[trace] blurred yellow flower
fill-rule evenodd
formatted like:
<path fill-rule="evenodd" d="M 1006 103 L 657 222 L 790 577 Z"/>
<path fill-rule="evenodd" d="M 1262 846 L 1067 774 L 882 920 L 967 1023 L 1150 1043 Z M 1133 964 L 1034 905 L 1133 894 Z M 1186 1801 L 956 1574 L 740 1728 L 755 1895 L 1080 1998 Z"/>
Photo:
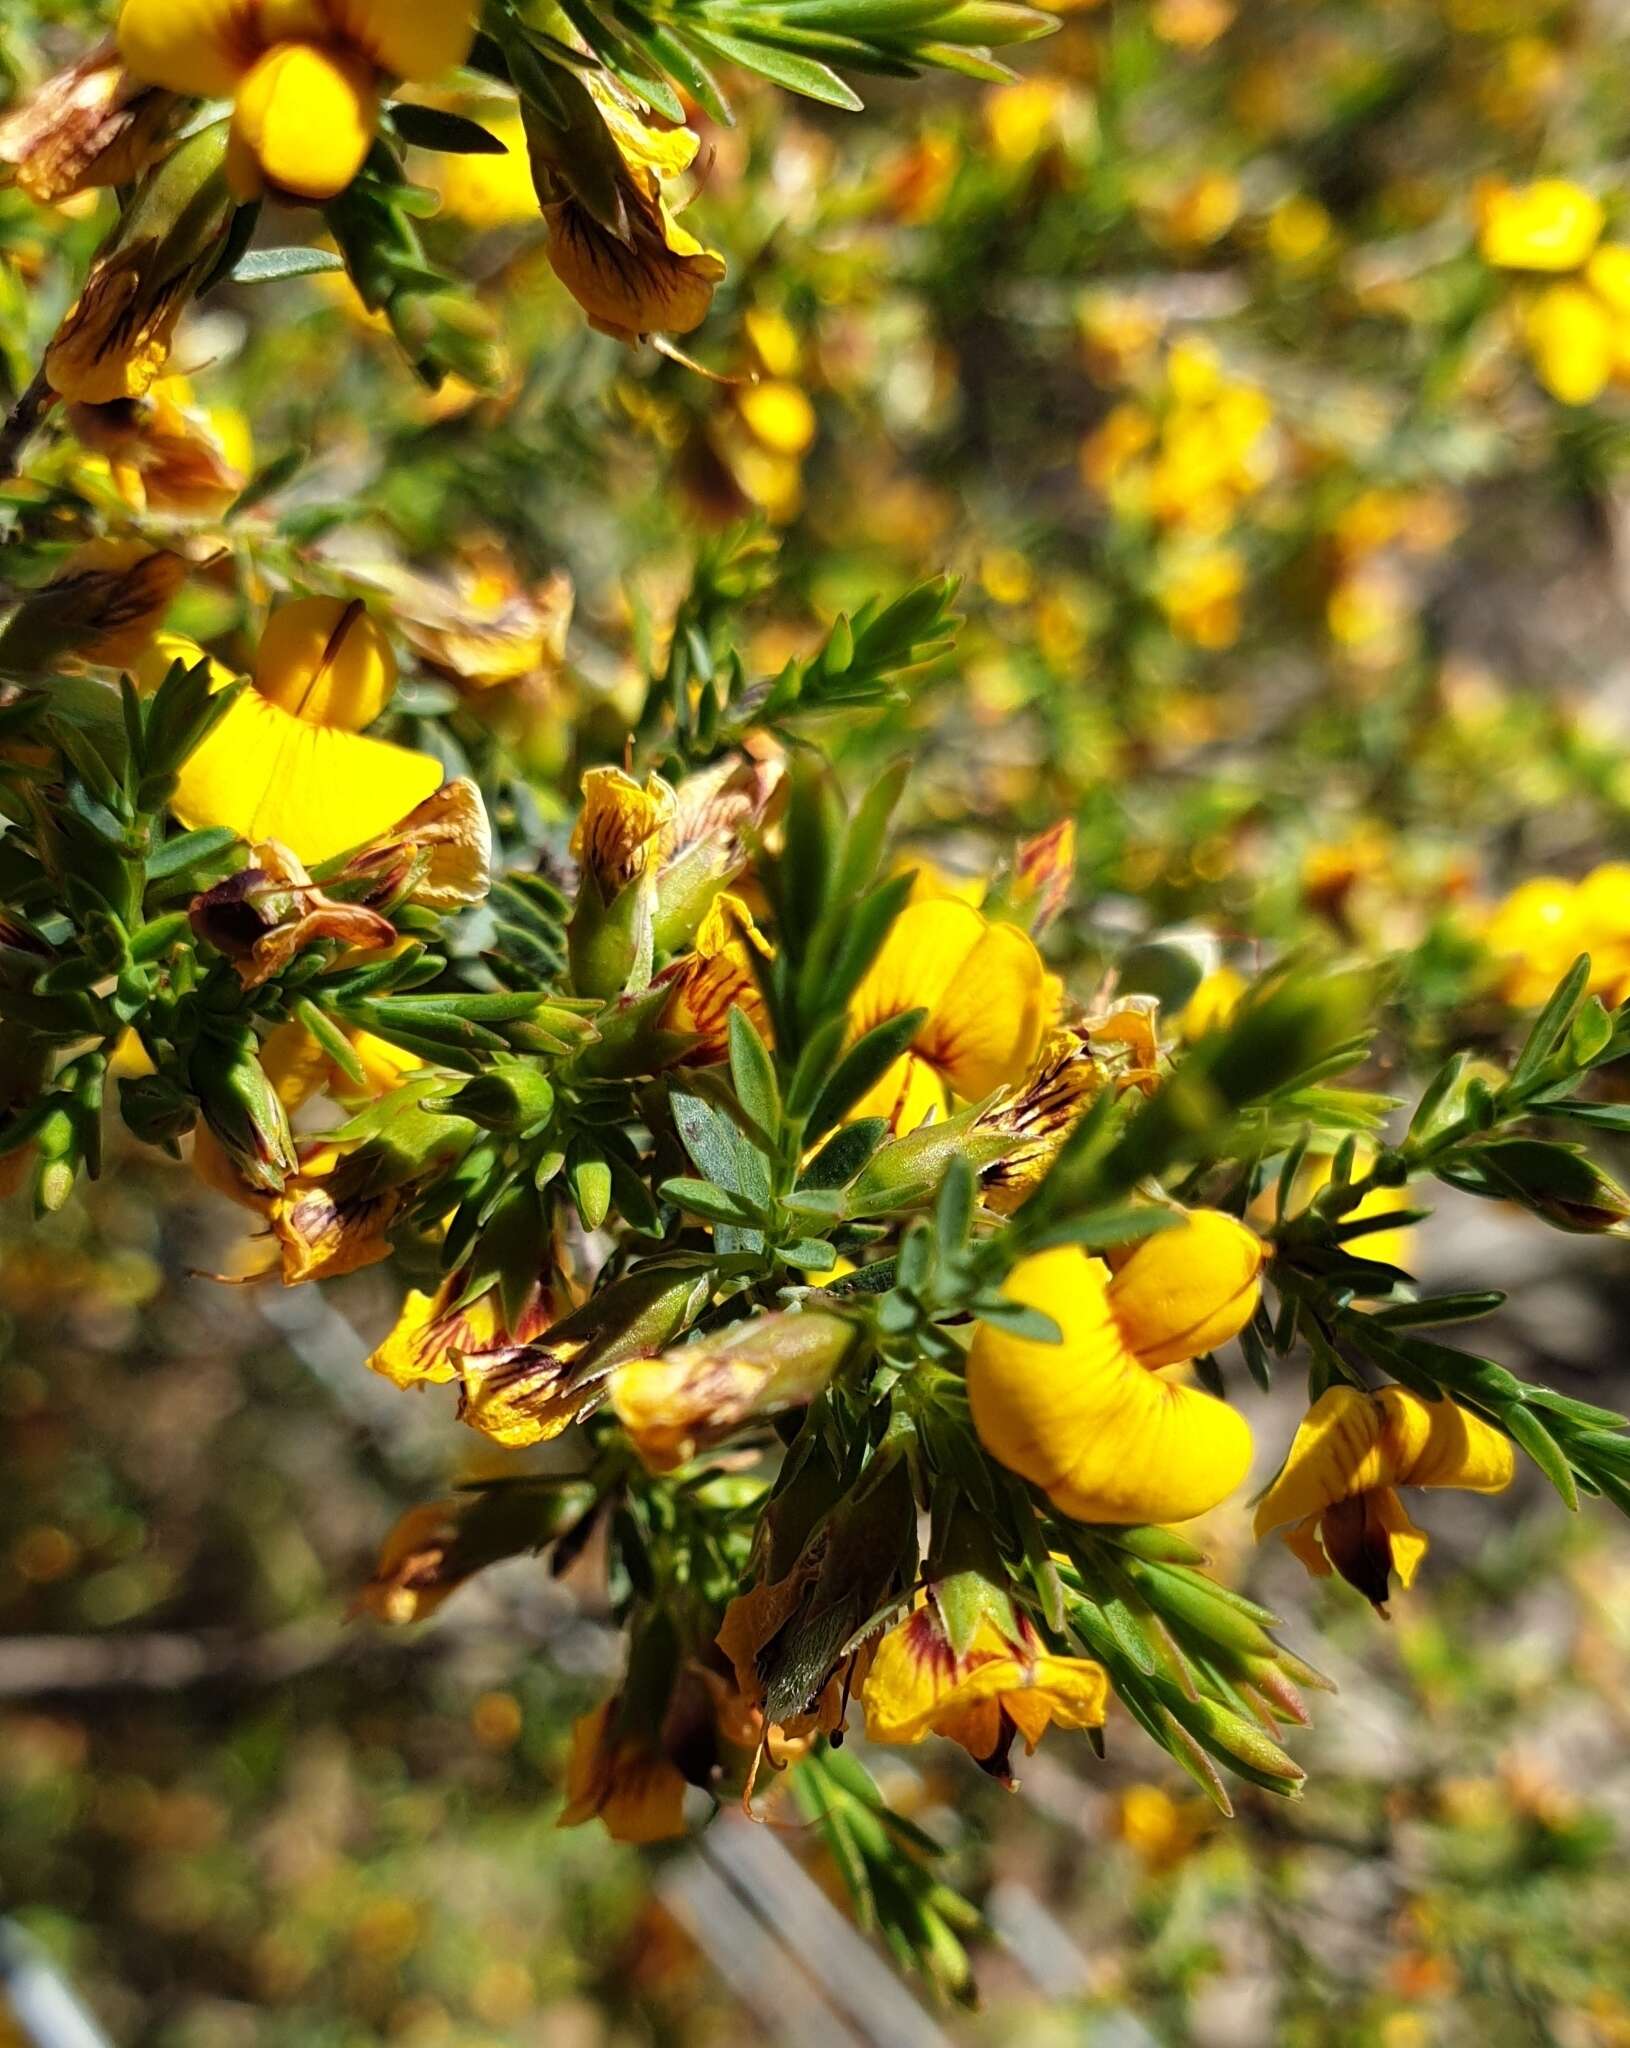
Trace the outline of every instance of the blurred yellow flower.
<path fill-rule="evenodd" d="M 618 1694 L 573 1723 L 565 1805 L 556 1825 L 571 1828 L 598 1817 L 614 1840 L 641 1845 L 684 1833 L 683 1804 L 686 1781 L 660 1749 L 654 1733 L 631 1725 L 633 1706 Z"/>
<path fill-rule="evenodd" d="M 539 219 L 540 205 L 533 179 L 524 126 L 519 114 L 504 109 L 501 102 L 496 111 L 479 104 L 463 109 L 504 146 L 502 153 L 437 153 L 432 157 L 434 179 L 445 215 L 480 233 Z"/>
<path fill-rule="evenodd" d="M 1588 952 L 1591 959 L 1590 989 L 1614 1007 L 1630 993 L 1630 863 L 1605 862 L 1576 884 L 1557 877 L 1535 876 L 1517 886 L 1490 916 L 1483 930 L 1484 945 L 1496 967 L 1498 993 L 1516 1007 L 1534 1007 L 1545 1000 L 1579 954 Z"/>
<path fill-rule="evenodd" d="M 1563 179 L 1545 179 L 1522 187 L 1498 186 L 1483 195 L 1480 209 L 1479 248 L 1484 262 L 1498 268 L 1562 273 L 1578 268 L 1590 254 L 1602 233 L 1605 217 L 1600 201 L 1577 184 Z"/>
<path fill-rule="evenodd" d="M 252 200 L 268 185 L 294 198 L 321 201 L 345 189 L 360 168 L 376 133 L 383 78 L 433 79 L 463 63 L 474 37 L 477 0 L 427 0 L 408 8 L 389 0 L 347 0 L 343 7 L 323 6 L 319 0 L 278 0 L 278 4 L 245 8 L 239 0 L 123 0 L 117 27 L 121 54 L 134 77 L 185 94 L 235 100 L 227 172 L 239 199 Z"/>

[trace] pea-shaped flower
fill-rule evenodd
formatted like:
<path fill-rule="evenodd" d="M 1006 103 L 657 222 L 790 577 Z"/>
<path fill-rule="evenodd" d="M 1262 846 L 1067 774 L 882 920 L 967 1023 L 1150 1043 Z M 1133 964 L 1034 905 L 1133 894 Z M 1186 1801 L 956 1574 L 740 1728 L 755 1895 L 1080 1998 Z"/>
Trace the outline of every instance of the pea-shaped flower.
<path fill-rule="evenodd" d="M 1128 1344 L 1146 1367 L 1163 1367 L 1205 1354 L 1239 1333 L 1257 1306 L 1265 1248 L 1254 1232 L 1233 1217 L 1213 1209 L 1187 1211 L 1182 1223 L 1146 1238 L 1124 1257 L 1109 1255 L 1114 1274 L 1109 1289 L 1110 1306 Z"/>
<path fill-rule="evenodd" d="M 1490 1425 L 1449 1399 L 1430 1401 L 1400 1386 L 1387 1386 L 1373 1394 L 1348 1386 L 1332 1386 L 1312 1405 L 1299 1428 L 1282 1469 L 1257 1506 L 1254 1529 L 1259 1540 L 1276 1529 L 1313 1576 L 1339 1572 L 1383 1613 L 1393 1572 L 1407 1590 L 1428 1548 L 1427 1535 L 1414 1525 L 1395 1491 L 1400 1486 L 1450 1487 L 1491 1494 L 1505 1490 L 1514 1473 L 1511 1443 Z"/>
<path fill-rule="evenodd" d="M 363 605 L 338 599 L 312 598 L 288 603 L 273 614 L 260 643 L 249 686 L 183 765 L 171 808 L 190 827 L 226 826 L 253 843 L 274 839 L 313 866 L 390 830 L 441 785 L 442 767 L 432 756 L 364 735 L 360 729 L 377 718 L 395 688 L 396 668 L 388 638 Z M 137 673 L 142 685 L 155 688 L 176 658 L 194 662 L 205 658 L 194 645 L 162 634 Z M 212 663 L 212 683 L 219 689 L 234 680 L 229 670 Z"/>
<path fill-rule="evenodd" d="M 433 80 L 462 63 L 470 51 L 478 8 L 471 0 L 278 0 L 124 0 L 118 23 L 119 46 L 126 66 L 137 79 L 185 94 L 234 100 L 227 173 L 239 199 L 257 198 L 266 185 L 296 198 L 321 201 L 340 193 L 357 174 L 372 144 L 378 121 L 381 85 L 386 78 Z"/>
<path fill-rule="evenodd" d="M 1217 1505 L 1241 1483 L 1250 1464 L 1251 1438 L 1246 1422 L 1227 1404 L 1199 1390 L 1167 1382 L 1133 1351 L 1116 1312 L 1111 1275 L 1102 1263 L 1074 1247 L 1061 1247 L 1022 1260 L 1003 1289 L 1011 1299 L 1048 1315 L 1060 1326 L 1061 1342 L 1049 1344 L 982 1323 L 973 1338 L 967 1360 L 967 1388 L 975 1427 L 986 1449 L 1003 1464 L 1044 1489 L 1062 1513 L 1081 1522 L 1109 1524 L 1185 1521 Z"/>

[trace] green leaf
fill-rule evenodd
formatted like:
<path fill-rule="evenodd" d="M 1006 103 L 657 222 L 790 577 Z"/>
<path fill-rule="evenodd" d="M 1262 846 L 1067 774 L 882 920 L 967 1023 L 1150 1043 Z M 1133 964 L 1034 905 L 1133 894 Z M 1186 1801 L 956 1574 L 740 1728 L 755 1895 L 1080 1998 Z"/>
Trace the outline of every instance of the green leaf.
<path fill-rule="evenodd" d="M 330 273 L 344 269 L 343 260 L 334 252 L 317 248 L 296 246 L 251 251 L 240 260 L 231 273 L 231 281 L 242 286 L 282 281 L 309 275 Z"/>
<path fill-rule="evenodd" d="M 710 1181 L 689 1177 L 679 1176 L 664 1180 L 659 1191 L 665 1200 L 705 1220 L 723 1225 L 751 1227 L 765 1222 L 764 1213 L 739 1194 Z"/>
<path fill-rule="evenodd" d="M 850 87 L 826 65 L 817 60 L 734 35 L 697 25 L 691 33 L 711 46 L 720 56 L 797 94 L 846 111 L 859 111 L 863 103 Z"/>
<path fill-rule="evenodd" d="M 927 1009 L 918 1009 L 893 1017 L 872 1028 L 844 1055 L 824 1087 L 805 1128 L 806 1142 L 812 1141 L 833 1127 L 884 1075 L 907 1050 L 928 1016 Z"/>
<path fill-rule="evenodd" d="M 805 1168 L 798 1181 L 799 1191 L 840 1190 L 847 1187 L 864 1168 L 888 1132 L 887 1119 L 866 1117 L 838 1129 Z"/>
<path fill-rule="evenodd" d="M 452 111 L 411 102 L 394 102 L 387 108 L 391 124 L 402 141 L 414 147 L 441 153 L 476 155 L 505 155 L 509 153 L 506 144 L 477 122 Z"/>
<path fill-rule="evenodd" d="M 1570 1510 L 1577 1511 L 1579 1505 L 1577 1487 L 1573 1472 L 1561 1447 L 1532 1410 L 1515 1402 L 1502 1413 L 1501 1420 L 1513 1439 L 1544 1475 Z"/>
<path fill-rule="evenodd" d="M 767 1134 L 775 1134 L 780 1128 L 781 1106 L 773 1062 L 754 1024 L 741 1008 L 733 1006 L 728 1014 L 729 1065 L 737 1097 L 751 1121 Z"/>

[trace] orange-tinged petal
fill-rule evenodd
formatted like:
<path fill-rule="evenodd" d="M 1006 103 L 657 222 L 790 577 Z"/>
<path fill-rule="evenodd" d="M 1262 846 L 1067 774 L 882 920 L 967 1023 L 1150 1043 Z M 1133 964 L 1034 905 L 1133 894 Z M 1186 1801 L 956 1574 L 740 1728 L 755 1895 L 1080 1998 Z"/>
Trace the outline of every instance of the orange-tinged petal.
<path fill-rule="evenodd" d="M 1390 1545 L 1392 1568 L 1405 1591 L 1411 1586 L 1429 1547 L 1428 1537 L 1413 1522 L 1395 1491 L 1384 1487 L 1375 1494 L 1370 1505 L 1375 1522 L 1387 1533 Z"/>
<path fill-rule="evenodd" d="M 1351 1386 L 1332 1386 L 1312 1405 L 1299 1427 L 1281 1470 L 1258 1504 L 1254 1524 L 1257 1539 L 1287 1524 L 1317 1516 L 1323 1509 L 1358 1492 L 1392 1483 L 1395 1476 L 1393 1461 L 1383 1445 L 1383 1411 L 1369 1395 Z"/>
<path fill-rule="evenodd" d="M 1511 1441 L 1488 1423 L 1448 1399 L 1429 1401 L 1402 1387 L 1388 1385 L 1374 1396 L 1383 1417 L 1384 1440 L 1394 1469 L 1393 1484 L 1427 1487 L 1449 1487 L 1491 1494 L 1505 1490 L 1514 1476 L 1515 1462 Z"/>
<path fill-rule="evenodd" d="M 283 604 L 270 614 L 256 652 L 253 679 L 258 694 L 309 723 L 360 731 L 380 715 L 394 691 L 398 668 L 388 635 L 361 603 L 314 596 Z"/>
<path fill-rule="evenodd" d="M 1243 1480 L 1252 1454 L 1249 1428 L 1235 1410 L 1199 1390 L 1170 1385 L 1143 1367 L 1128 1349 L 1111 1310 L 1104 1266 L 1071 1246 L 1034 1255 L 1014 1269 L 1003 1291 L 1055 1319 L 1063 1342 L 1049 1345 L 981 1324 L 968 1351 L 967 1384 L 973 1419 L 985 1447 L 1004 1464 L 1045 1489 L 1061 1511 L 1077 1520 L 1113 1524 L 1186 1520 L 1216 1505 Z"/>
<path fill-rule="evenodd" d="M 433 80 L 463 64 L 469 55 L 479 11 L 477 0 L 352 0 L 323 0 L 324 8 L 349 43 L 368 56 L 380 70 L 403 79 Z"/>
<path fill-rule="evenodd" d="M 850 1005 L 851 1036 L 857 1038 L 882 1021 L 916 1008 L 937 1009 L 985 930 L 985 920 L 971 905 L 953 898 L 937 898 L 909 903 L 893 923 L 877 955 L 857 989 Z"/>

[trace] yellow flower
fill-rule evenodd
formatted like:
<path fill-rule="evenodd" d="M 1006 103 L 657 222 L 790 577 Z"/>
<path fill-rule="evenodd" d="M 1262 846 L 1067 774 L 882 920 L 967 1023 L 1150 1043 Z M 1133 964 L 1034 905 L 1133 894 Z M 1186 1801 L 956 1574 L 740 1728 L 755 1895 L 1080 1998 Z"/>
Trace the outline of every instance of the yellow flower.
<path fill-rule="evenodd" d="M 390 1252 L 389 1233 L 404 1200 L 402 1188 L 377 1185 L 373 1160 L 346 1145 L 319 1141 L 300 1146 L 298 1168 L 287 1178 L 281 1191 L 267 1199 L 264 1210 L 281 1250 L 283 1283 L 293 1286 L 312 1279 L 340 1277 L 384 1260 Z"/>
<path fill-rule="evenodd" d="M 394 584 L 395 613 L 405 638 L 427 661 L 459 683 L 477 691 L 559 673 L 575 600 L 571 579 L 559 571 L 529 590 L 497 543 L 478 543 L 455 563 L 446 581 L 414 576 Z"/>
<path fill-rule="evenodd" d="M 1017 1092 L 998 1101 L 980 1116 L 974 1129 L 1012 1136 L 1016 1142 L 981 1175 L 982 1198 L 987 1208 L 1010 1215 L 1040 1183 L 1070 1135 L 1112 1073 L 1110 1063 L 1097 1059 L 1089 1032 L 1070 1026 L 1054 1033 L 1043 1048 L 1035 1068 Z"/>
<path fill-rule="evenodd" d="M 728 891 L 720 893 L 704 916 L 691 951 L 672 964 L 659 978 L 671 991 L 660 1018 L 661 1029 L 695 1039 L 680 1055 L 687 1064 L 711 1064 L 727 1058 L 729 1011 L 739 1007 L 767 1042 L 772 1035 L 766 1007 L 751 960 L 751 952 L 767 958 L 772 952 L 743 901 Z"/>
<path fill-rule="evenodd" d="M 1061 1512 L 1079 1521 L 1118 1524 L 1187 1520 L 1218 1504 L 1243 1480 L 1252 1454 L 1250 1432 L 1237 1412 L 1203 1392 L 1165 1382 L 1132 1352 L 1115 1314 L 1108 1269 L 1076 1248 L 1065 1247 L 1034 1255 L 1017 1265 L 1003 1289 L 1011 1299 L 1049 1315 L 1061 1329 L 1062 1342 L 1048 1344 L 980 1324 L 967 1353 L 967 1388 L 975 1427 L 990 1454 L 1047 1492 Z"/>
<path fill-rule="evenodd" d="M 1193 992 L 1179 1019 L 1179 1031 L 1185 1042 L 1191 1043 L 1228 1024 L 1248 986 L 1247 980 L 1234 969 L 1225 965 L 1204 976 Z"/>
<path fill-rule="evenodd" d="M 1611 862 L 1601 865 L 1577 884 L 1558 877 L 1534 877 L 1519 885 L 1493 912 L 1484 930 L 1484 944 L 1498 968 L 1498 989 L 1504 1000 L 1520 1008 L 1542 1004 L 1578 955 L 1588 951 L 1591 961 L 1590 990 L 1616 1006 L 1630 991 L 1630 863 Z"/>
<path fill-rule="evenodd" d="M 433 157 L 433 177 L 442 197 L 442 214 L 481 232 L 538 219 L 539 205 L 531 171 L 523 122 L 517 112 L 492 113 L 487 106 L 473 105 L 466 110 L 504 146 L 502 154 L 438 154 Z"/>
<path fill-rule="evenodd" d="M 706 316 L 726 266 L 717 252 L 707 249 L 674 219 L 662 183 L 689 168 L 700 142 L 689 129 L 659 130 L 644 122 L 607 87 L 589 88 L 580 117 L 608 130 L 619 159 L 616 180 L 620 225 L 609 225 L 577 190 L 570 153 L 560 154 L 553 132 L 534 122 L 528 129 L 549 234 L 548 257 L 552 268 L 598 330 L 630 345 L 653 333 L 680 334 L 696 328 Z"/>
<path fill-rule="evenodd" d="M 1232 646 L 1239 637 L 1242 621 L 1242 597 L 1246 582 L 1246 558 L 1232 545 L 1168 543 L 1161 548 L 1157 560 L 1153 591 L 1174 633 L 1203 650 L 1218 651 Z"/>
<path fill-rule="evenodd" d="M 1092 1660 L 1050 1654 L 1026 1616 L 983 1580 L 971 1600 L 963 1600 L 961 1583 L 978 1579 L 972 1572 L 959 1574 L 931 1588 L 923 1605 L 881 1639 L 862 1692 L 868 1738 L 881 1744 L 913 1744 L 935 1733 L 957 1742 L 990 1774 L 1011 1785 L 1008 1757 L 1015 1736 L 1022 1736 L 1030 1754 L 1050 1724 L 1073 1730 L 1104 1724 L 1109 1685 L 1104 1669 Z M 970 1628 L 953 1629 L 962 1605 L 970 1607 Z"/>
<path fill-rule="evenodd" d="M 921 1007 L 929 1012 L 910 1048 L 853 1109 L 853 1116 L 886 1115 L 898 1130 L 912 1129 L 944 1107 L 946 1090 L 971 1102 L 1025 1079 L 1037 1055 L 1055 998 L 1033 940 L 1016 926 L 991 922 L 968 904 L 947 898 L 908 904 L 895 921 L 850 1004 L 850 1042 L 885 1019 Z"/>
<path fill-rule="evenodd" d="M 1522 187 L 1501 186 L 1490 193 L 1482 201 L 1479 246 L 1483 260 L 1496 268 L 1564 273 L 1577 268 L 1586 261 L 1601 235 L 1605 219 L 1600 202 L 1577 184 L 1561 179 L 1544 179 Z"/>
<path fill-rule="evenodd" d="M 1413 1524 L 1394 1490 L 1400 1486 L 1451 1487 L 1489 1494 L 1503 1492 L 1514 1475 L 1511 1443 L 1489 1424 L 1447 1399 L 1429 1401 L 1402 1387 L 1388 1386 L 1373 1394 L 1347 1386 L 1333 1386 L 1314 1403 L 1299 1428 L 1282 1469 L 1257 1506 L 1254 1529 L 1258 1539 L 1282 1528 L 1285 1542 L 1314 1576 L 1328 1576 L 1333 1567 L 1384 1613 L 1392 1572 L 1407 1590 L 1429 1545 L 1426 1535 Z"/>
<path fill-rule="evenodd" d="M 474 0 L 420 0 L 408 7 L 395 0 L 270 0 L 270 4 L 245 6 L 242 0 L 123 0 L 117 33 L 126 64 L 136 77 L 180 93 L 235 99 L 227 171 L 236 195 L 248 201 L 268 185 L 295 198 L 318 201 L 333 197 L 352 181 L 373 143 L 383 78 L 431 79 L 461 64 L 469 52 L 478 10 Z"/>
<path fill-rule="evenodd" d="M 492 885 L 492 830 L 477 786 L 469 777 L 457 777 L 443 785 L 386 832 L 376 835 L 348 858 L 337 880 L 365 884 L 364 903 L 389 910 L 405 902 L 442 911 L 483 903 Z"/>
<path fill-rule="evenodd" d="M 573 196 L 544 207 L 549 230 L 548 257 L 554 272 L 583 309 L 594 329 L 631 345 L 653 333 L 684 334 L 699 326 L 710 310 L 714 289 L 726 273 L 723 259 L 692 236 L 670 213 L 653 173 L 631 168 L 628 173 L 627 238 L 612 234 Z"/>
<path fill-rule="evenodd" d="M 172 95 L 143 86 L 123 69 L 111 40 L 98 45 L 74 65 L 46 80 L 31 96 L 0 119 L 0 162 L 14 167 L 18 188 L 40 204 L 54 204 L 91 189 L 132 184 L 163 147 L 180 109 Z"/>
<path fill-rule="evenodd" d="M 360 604 L 315 597 L 286 605 L 273 615 L 259 647 L 251 682 L 182 768 L 171 809 L 188 827 L 226 826 L 252 842 L 276 840 L 312 866 L 389 831 L 439 786 L 443 770 L 434 757 L 361 735 L 360 728 L 379 714 L 395 686 L 395 661 L 383 631 Z M 138 668 L 138 682 L 155 689 L 175 658 L 192 662 L 204 658 L 192 644 L 163 635 Z M 225 687 L 233 678 L 220 664 L 212 664 L 212 687 Z"/>
<path fill-rule="evenodd" d="M 574 1722 L 567 1778 L 567 1802 L 556 1825 L 569 1828 L 599 1817 L 614 1840 L 640 1845 L 684 1834 L 683 1803 L 687 1783 L 673 1763 L 664 1755 L 653 1735 L 623 1727 L 624 1697 L 618 1694 Z"/>
<path fill-rule="evenodd" d="M 356 1594 L 355 1609 L 388 1624 L 401 1625 L 428 1618 L 466 1581 L 475 1564 L 460 1570 L 454 1560 L 464 1502 L 445 1500 L 425 1503 L 406 1512 L 391 1529 L 382 1547 L 372 1577 Z"/>
<path fill-rule="evenodd" d="M 433 1294 L 410 1289 L 393 1329 L 369 1357 L 369 1366 L 400 1387 L 447 1383 L 459 1378 L 467 1357 L 480 1357 L 534 1342 L 552 1325 L 559 1308 L 543 1277 L 530 1292 L 525 1309 L 513 1328 L 506 1321 L 496 1286 L 467 1304 L 462 1299 L 471 1275 L 462 1268 L 443 1279 Z"/>
<path fill-rule="evenodd" d="M 1585 405 L 1599 397 L 1614 372 L 1619 354 L 1618 328 L 1611 310 L 1595 293 L 1584 286 L 1570 281 L 1548 285 L 1527 309 L 1524 320 L 1525 336 L 1537 375 L 1550 393 L 1564 404 Z"/>
<path fill-rule="evenodd" d="M 594 882 L 603 901 L 608 904 L 653 869 L 674 808 L 674 793 L 661 777 L 651 774 L 643 788 L 619 768 L 603 767 L 588 770 L 583 779 L 583 807 L 573 833 L 570 851 Z"/>

